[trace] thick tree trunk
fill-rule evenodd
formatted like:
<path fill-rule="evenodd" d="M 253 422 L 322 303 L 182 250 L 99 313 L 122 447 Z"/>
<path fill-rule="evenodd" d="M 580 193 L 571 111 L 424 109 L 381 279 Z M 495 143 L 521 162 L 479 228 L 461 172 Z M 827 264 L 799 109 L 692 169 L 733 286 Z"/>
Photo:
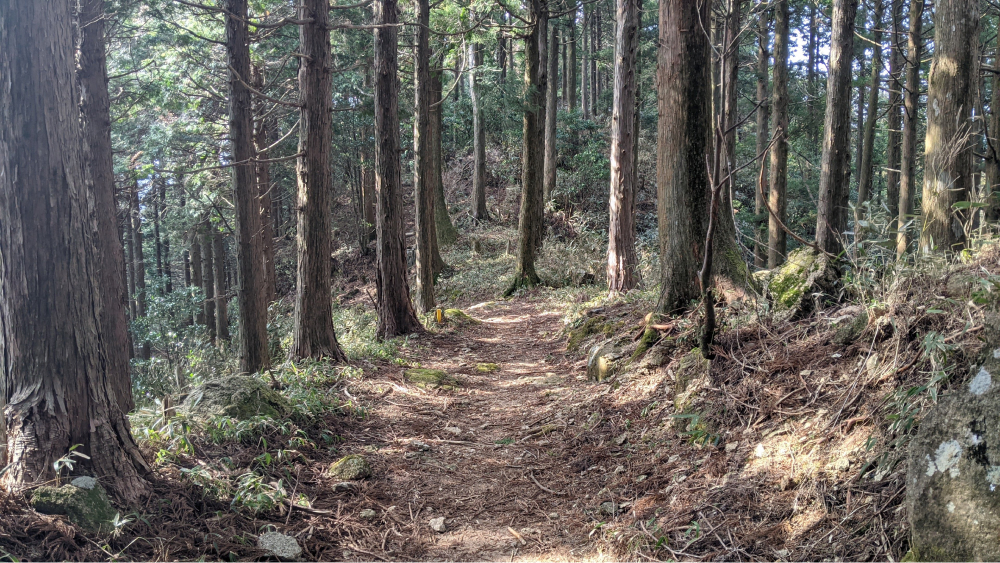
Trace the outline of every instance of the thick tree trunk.
<path fill-rule="evenodd" d="M 416 37 L 414 57 L 414 110 L 413 133 L 414 146 L 413 159 L 415 255 L 415 275 L 414 304 L 419 312 L 430 312 L 436 305 L 434 297 L 434 272 L 432 252 L 436 237 L 434 218 L 434 187 L 432 179 L 433 157 L 430 106 L 431 91 L 429 66 L 430 60 L 429 35 L 429 0 L 416 0 L 417 26 L 414 30 Z"/>
<path fill-rule="evenodd" d="M 399 87 L 397 54 L 398 44 L 398 9 L 396 0 L 378 0 L 374 3 L 376 24 L 386 26 L 374 29 L 375 71 L 375 86 L 374 90 L 376 186 L 377 199 L 376 230 L 377 234 L 376 281 L 378 322 L 376 332 L 378 338 L 390 338 L 424 330 L 411 304 L 406 269 L 403 224 L 403 206 L 400 181 L 398 98 Z"/>
<path fill-rule="evenodd" d="M 118 405 L 125 414 L 135 407 L 130 378 L 128 343 L 131 338 L 126 317 L 126 303 L 124 254 L 118 227 L 118 210 L 116 205 L 111 137 L 110 104 L 107 86 L 107 73 L 103 0 L 84 0 L 80 6 L 79 21 L 90 23 L 83 26 L 77 75 L 82 93 L 83 136 L 90 153 L 85 156 L 93 186 L 97 225 L 96 237 L 99 283 L 103 304 L 100 330 L 110 344 L 106 349 L 108 375 L 119 378 L 112 381 Z"/>
<path fill-rule="evenodd" d="M 900 111 L 902 106 L 902 73 L 904 62 L 900 44 L 903 32 L 901 24 L 903 0 L 891 0 L 891 10 L 892 24 L 889 93 L 889 104 L 887 122 L 889 131 L 886 155 L 887 168 L 886 181 L 887 181 L 885 202 L 889 210 L 890 224 L 890 231 L 895 231 L 898 214 L 900 179 L 900 151 L 902 119 Z"/>
<path fill-rule="evenodd" d="M 203 290 L 202 260 L 202 253 L 200 236 L 196 233 L 192 235 L 192 241 L 190 249 L 191 285 L 199 289 Z M 205 315 L 204 306 L 199 306 L 195 318 L 195 323 L 199 325 L 205 325 Z"/>
<path fill-rule="evenodd" d="M 635 247 L 635 203 L 636 181 L 635 134 L 636 82 L 639 17 L 639 0 L 617 0 L 617 28 L 615 48 L 615 78 L 611 130 L 611 164 L 609 237 L 607 275 L 609 291 L 613 293 L 629 291 L 638 285 L 638 260 Z"/>
<path fill-rule="evenodd" d="M 756 118 L 756 154 L 762 154 L 768 148 L 770 131 L 769 126 L 770 109 L 769 100 L 769 78 L 768 74 L 769 62 L 769 29 L 770 10 L 759 14 L 757 34 L 758 34 L 758 48 L 756 93 L 758 106 Z M 767 246 L 767 226 L 770 215 L 767 211 L 765 198 L 768 188 L 767 168 L 763 163 L 769 158 L 764 154 L 755 196 L 755 230 L 754 265 L 758 268 L 766 268 L 768 255 Z"/>
<path fill-rule="evenodd" d="M 917 127 L 920 80 L 920 61 L 922 54 L 922 20 L 924 8 L 924 0 L 910 0 L 908 44 L 904 97 L 904 118 L 902 138 L 900 182 L 897 227 L 897 259 L 907 254 L 911 238 L 907 224 L 913 218 L 916 174 L 916 166 Z"/>
<path fill-rule="evenodd" d="M 129 197 L 130 195 L 130 216 L 133 245 L 133 274 L 135 286 L 135 319 L 145 319 L 147 312 L 147 299 L 145 275 L 145 264 L 143 244 L 142 223 L 139 195 L 138 179 L 134 170 L 130 172 L 131 179 Z M 139 348 L 139 357 L 144 360 L 149 360 L 151 356 L 150 345 L 148 341 L 142 341 Z"/>
<path fill-rule="evenodd" d="M 226 255 L 223 237 L 219 232 L 215 232 L 212 241 L 213 249 L 216 310 L 216 335 L 219 340 L 227 341 L 230 337 L 228 314 L 228 302 L 226 282 Z"/>
<path fill-rule="evenodd" d="M 525 39 L 524 107 L 523 122 L 522 189 L 518 233 L 518 252 L 514 279 L 506 294 L 510 295 L 519 288 L 534 286 L 541 283 L 534 265 L 542 241 L 543 219 L 543 185 L 545 101 L 545 93 L 547 89 L 546 57 L 547 47 L 547 12 L 542 0 L 529 0 L 529 19 L 532 23 L 531 32 Z"/>
<path fill-rule="evenodd" d="M 262 264 L 264 275 L 264 291 L 266 299 L 270 303 L 276 299 L 276 275 L 274 261 L 274 229 L 272 217 L 272 207 L 270 169 L 269 163 L 260 162 L 268 159 L 268 151 L 265 150 L 269 143 L 267 119 L 265 115 L 267 110 L 266 105 L 258 96 L 255 100 L 254 141 L 256 158 L 258 159 L 255 169 L 257 191 L 259 200 L 262 234 L 261 238 L 263 254 L 262 259 Z M 263 69 L 258 65 L 254 65 L 251 70 L 254 88 L 262 92 L 265 83 Z"/>
<path fill-rule="evenodd" d="M 859 172 L 858 205 L 856 210 L 863 217 L 862 205 L 871 197 L 874 180 L 874 151 L 875 129 L 878 118 L 878 103 L 881 85 L 882 59 L 882 30 L 884 15 L 884 5 L 883 0 L 875 0 L 872 23 L 873 27 L 872 39 L 875 45 L 873 49 L 871 79 L 869 87 L 867 114 L 867 120 L 865 124 L 861 156 L 861 164 Z M 861 230 L 856 224 L 855 231 L 860 234 Z"/>
<path fill-rule="evenodd" d="M 661 0 L 659 8 L 658 93 L 657 197 L 660 255 L 669 259 L 661 260 L 661 291 L 657 307 L 662 313 L 683 310 L 700 295 L 698 273 L 703 261 L 708 208 L 708 175 L 706 160 L 710 145 L 711 117 L 711 46 L 705 33 L 699 31 L 702 22 L 708 22 L 711 14 L 711 1 Z"/>
<path fill-rule="evenodd" d="M 557 165 L 556 167 L 557 154 L 556 138 L 558 67 L 558 50 L 557 27 L 553 25 L 550 33 L 548 51 L 548 65 L 547 74 L 548 78 L 545 101 L 546 105 L 544 132 L 544 155 L 543 202 L 548 203 L 556 187 Z"/>
<path fill-rule="evenodd" d="M 847 228 L 850 167 L 850 152 L 848 143 L 850 135 L 850 116 L 851 64 L 854 47 L 854 26 L 858 0 L 834 0 L 833 23 L 827 87 L 827 104 L 824 127 L 816 237 L 817 246 L 827 252 L 838 255 L 842 247 L 842 238 Z"/>
<path fill-rule="evenodd" d="M 207 232 L 202 235 L 202 269 L 203 292 L 205 297 L 203 305 L 206 329 L 209 340 L 213 345 L 216 343 L 216 309 L 215 290 L 216 284 L 214 274 L 214 255 L 212 239 L 213 235 Z"/>
<path fill-rule="evenodd" d="M 267 297 L 264 291 L 265 282 L 262 265 L 262 233 L 258 193 L 255 182 L 252 113 L 250 89 L 246 86 L 250 76 L 249 38 L 247 20 L 247 0 L 225 0 L 226 16 L 226 45 L 229 69 L 229 126 L 231 141 L 231 158 L 235 163 L 233 177 L 233 197 L 236 219 L 237 297 L 239 312 L 239 348 L 240 370 L 247 373 L 261 372 L 270 369 L 271 364 L 266 327 L 267 315 Z"/>
<path fill-rule="evenodd" d="M 979 2 L 975 0 L 955 0 L 936 4 L 934 18 L 934 53 L 928 81 L 928 105 L 927 120 L 922 207 L 924 219 L 919 241 L 920 249 L 924 254 L 940 251 L 959 251 L 966 246 L 966 225 L 969 218 L 968 210 L 953 209 L 956 202 L 969 201 L 973 186 L 973 119 L 976 115 L 979 74 L 978 42 L 979 32 Z"/>
<path fill-rule="evenodd" d="M 486 198 L 486 163 L 485 130 L 483 120 L 483 113 L 482 102 L 479 87 L 479 74 L 483 63 L 482 54 L 482 45 L 478 43 L 469 43 L 469 57 L 471 64 L 469 80 L 473 114 L 473 147 L 474 161 L 472 199 L 471 213 L 474 219 L 478 221 L 489 220 Z"/>
<path fill-rule="evenodd" d="M 443 152 L 442 148 L 443 114 L 442 96 L 443 92 L 442 77 L 443 73 L 442 69 L 444 61 L 442 55 L 438 62 L 437 67 L 430 73 L 430 139 L 431 163 L 430 177 L 434 199 L 434 221 L 436 235 L 433 240 L 432 256 L 435 275 L 440 274 L 446 265 L 440 254 L 439 245 L 453 244 L 458 238 L 458 232 L 452 223 L 449 213 L 443 185 Z"/>
<path fill-rule="evenodd" d="M 768 195 L 769 216 L 768 223 L 768 268 L 776 268 L 785 261 L 787 248 L 787 236 L 781 225 L 786 219 L 786 209 L 788 142 L 788 64 L 789 42 L 789 13 L 788 0 L 778 0 L 774 6 L 775 27 L 774 38 L 772 99 L 773 125 L 773 135 L 774 143 L 770 152 L 770 187 Z"/>
<path fill-rule="evenodd" d="M 577 70 L 578 66 L 577 55 L 577 36 L 576 32 L 577 22 L 577 15 L 575 11 L 570 15 L 568 22 L 568 29 L 569 33 L 568 40 L 568 62 L 564 70 L 568 73 L 567 81 L 568 85 L 568 91 L 565 96 L 568 102 L 568 108 L 570 112 L 576 111 L 577 107 L 578 85 L 578 74 Z"/>
<path fill-rule="evenodd" d="M 297 167 L 298 204 L 297 209 L 297 280 L 293 337 L 289 358 L 295 360 L 307 358 L 329 358 L 335 361 L 345 361 L 346 357 L 337 341 L 333 324 L 331 294 L 331 258 L 332 242 L 330 209 L 332 196 L 332 184 L 330 163 L 332 107 L 332 68 L 329 25 L 330 0 L 303 0 L 298 9 L 299 19 L 310 21 L 300 26 L 300 48 L 304 56 L 299 68 L 300 109 L 300 134 Z"/>
<path fill-rule="evenodd" d="M 118 398 L 121 383 L 129 378 L 120 365 L 107 362 L 109 348 L 124 346 L 102 330 L 103 309 L 101 263 L 94 236 L 99 224 L 89 208 L 94 196 L 84 163 L 83 138 L 80 125 L 79 89 L 74 76 L 76 47 L 73 34 L 73 3 L 69 0 L 3 0 L 0 4 L 0 72 L 4 85 L 0 90 L 0 176 L 0 289 L 0 343 L 0 390 L 6 443 L 2 486 L 12 491 L 56 479 L 53 463 L 79 444 L 76 473 L 94 475 L 123 503 L 134 504 L 147 489 L 139 473 L 149 471 L 131 435 Z"/>

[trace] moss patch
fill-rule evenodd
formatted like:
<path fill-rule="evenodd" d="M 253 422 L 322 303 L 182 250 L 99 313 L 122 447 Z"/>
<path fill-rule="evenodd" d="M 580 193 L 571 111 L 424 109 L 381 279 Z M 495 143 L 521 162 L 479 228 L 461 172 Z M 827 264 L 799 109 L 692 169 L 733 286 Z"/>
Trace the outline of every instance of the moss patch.
<path fill-rule="evenodd" d="M 42 514 L 65 515 L 73 523 L 90 532 L 110 531 L 112 527 L 111 522 L 118 512 L 111 503 L 106 493 L 100 484 L 95 483 L 91 489 L 78 487 L 70 484 L 61 487 L 45 486 L 37 488 L 34 492 L 30 501 L 33 508 Z"/>
<path fill-rule="evenodd" d="M 860 336 L 867 326 L 869 321 L 869 315 L 867 310 L 862 310 L 855 318 L 837 323 L 837 327 L 833 339 L 836 344 L 844 346 L 851 344 Z"/>
<path fill-rule="evenodd" d="M 640 339 L 636 348 L 629 361 L 634 361 L 640 358 L 655 344 L 659 341 L 660 337 L 659 331 L 651 328 L 647 328 Z"/>
<path fill-rule="evenodd" d="M 809 305 L 805 298 L 811 293 L 831 291 L 838 275 L 827 256 L 820 254 L 809 248 L 801 248 L 789 254 L 788 261 L 771 274 L 768 286 L 772 299 L 775 316 L 781 320 L 788 320 L 803 312 Z"/>
<path fill-rule="evenodd" d="M 421 368 L 413 368 L 405 371 L 404 373 L 406 380 L 422 388 L 432 388 L 448 390 L 453 390 L 459 386 L 459 381 L 442 370 L 438 370 Z"/>
<path fill-rule="evenodd" d="M 568 351 L 577 351 L 586 339 L 592 336 L 599 334 L 609 338 L 613 336 L 622 326 L 624 322 L 613 322 L 604 317 L 598 316 L 588 318 L 577 326 L 569 331 L 567 345 Z"/>
<path fill-rule="evenodd" d="M 372 470 L 370 465 L 364 457 L 359 455 L 348 455 L 333 463 L 328 470 L 328 474 L 332 477 L 343 480 L 353 480 L 366 479 L 372 475 Z"/>
<path fill-rule="evenodd" d="M 478 363 L 475 368 L 477 372 L 482 373 L 492 373 L 497 371 L 501 368 L 498 364 L 494 363 Z"/>
<path fill-rule="evenodd" d="M 193 390 L 184 401 L 182 409 L 196 416 L 208 417 L 221 415 L 239 419 L 247 419 L 256 416 L 266 416 L 277 418 L 288 416 L 292 410 L 288 401 L 281 393 L 272 389 L 261 380 L 245 376 L 234 376 L 209 381 Z"/>

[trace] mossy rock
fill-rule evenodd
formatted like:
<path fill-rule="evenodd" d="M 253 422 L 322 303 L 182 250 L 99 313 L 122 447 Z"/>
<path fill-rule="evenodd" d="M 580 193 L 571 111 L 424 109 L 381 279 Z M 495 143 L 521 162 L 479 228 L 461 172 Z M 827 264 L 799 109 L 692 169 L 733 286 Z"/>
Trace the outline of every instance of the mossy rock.
<path fill-rule="evenodd" d="M 605 317 L 601 316 L 592 316 L 583 321 L 574 328 L 570 329 L 568 333 L 567 348 L 570 351 L 577 351 L 587 339 L 596 335 L 601 335 L 606 338 L 612 337 L 625 324 L 621 321 L 617 322 L 611 321 Z"/>
<path fill-rule="evenodd" d="M 482 322 L 467 314 L 459 309 L 449 308 L 451 309 L 438 309 L 433 312 L 433 317 L 436 323 L 441 324 L 453 324 L 461 326 L 480 324 Z"/>
<path fill-rule="evenodd" d="M 775 319 L 781 322 L 798 317 L 809 311 L 812 305 L 811 294 L 818 293 L 831 294 L 839 277 L 832 260 L 826 255 L 818 253 L 813 248 L 801 248 L 790 253 L 786 262 L 768 276 L 758 274 L 759 279 L 767 280 L 767 289 L 771 296 L 772 308 Z"/>
<path fill-rule="evenodd" d="M 366 479 L 372 475 L 372 469 L 368 461 L 362 455 L 348 455 L 333 463 L 328 470 L 328 475 L 336 479 L 348 481 Z"/>
<path fill-rule="evenodd" d="M 660 337 L 659 331 L 648 327 L 640 338 L 637 346 L 630 359 L 630 361 L 634 361 L 640 358 L 655 344 L 659 341 Z"/>
<path fill-rule="evenodd" d="M 667 365 L 671 360 L 677 346 L 676 338 L 670 337 L 660 339 L 653 343 L 642 357 L 633 360 L 636 371 L 648 371 L 657 369 Z M 634 358 L 638 354 L 633 354 Z"/>
<path fill-rule="evenodd" d="M 40 513 L 52 515 L 65 515 L 72 523 L 89 532 L 109 532 L 113 527 L 112 521 L 118 513 L 101 485 L 91 478 L 85 482 L 80 478 L 73 481 L 90 487 L 68 484 L 60 487 L 44 486 L 35 489 L 30 502 L 33 508 Z"/>
<path fill-rule="evenodd" d="M 629 352 L 625 349 L 629 343 L 627 338 L 623 339 L 610 340 L 593 346 L 588 354 L 587 369 L 588 379 L 599 382 L 604 381 L 615 375 L 626 361 Z"/>
<path fill-rule="evenodd" d="M 858 339 L 868 325 L 869 319 L 869 315 L 867 310 L 863 309 L 852 319 L 846 319 L 836 324 L 836 331 L 833 337 L 833 342 L 839 345 L 844 346 L 851 344 Z"/>
<path fill-rule="evenodd" d="M 475 368 L 476 372 L 487 374 L 495 372 L 499 370 L 500 366 L 495 363 L 478 363 Z"/>
<path fill-rule="evenodd" d="M 182 410 L 196 416 L 208 418 L 215 416 L 225 416 L 242 420 L 258 416 L 266 416 L 274 418 L 281 418 L 290 415 L 292 410 L 288 400 L 279 392 L 271 388 L 259 379 L 246 376 L 232 376 L 209 381 L 195 388 L 187 397 L 182 405 Z"/>
<path fill-rule="evenodd" d="M 674 410 L 677 415 L 691 414 L 699 393 L 708 383 L 710 362 L 702 356 L 700 349 L 696 348 L 681 358 L 675 371 Z M 687 418 L 674 418 L 674 425 L 676 430 L 683 431 L 687 429 L 691 419 Z"/>
<path fill-rule="evenodd" d="M 422 368 L 413 368 L 405 371 L 404 374 L 406 380 L 420 387 L 428 389 L 438 389 L 451 390 L 456 389 L 459 385 L 459 381 L 442 370 L 438 370 Z"/>

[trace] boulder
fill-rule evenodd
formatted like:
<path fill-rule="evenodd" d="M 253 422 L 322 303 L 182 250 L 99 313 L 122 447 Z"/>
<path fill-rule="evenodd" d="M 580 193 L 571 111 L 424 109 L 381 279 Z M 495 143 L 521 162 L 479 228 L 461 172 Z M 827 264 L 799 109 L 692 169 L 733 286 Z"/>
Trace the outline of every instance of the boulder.
<path fill-rule="evenodd" d="M 405 371 L 404 374 L 406 380 L 422 388 L 452 390 L 456 389 L 459 385 L 459 381 L 442 370 L 438 370 L 421 368 L 413 368 Z"/>
<path fill-rule="evenodd" d="M 77 477 L 72 483 L 60 487 L 48 486 L 39 487 L 33 491 L 30 503 L 35 510 L 43 514 L 56 515 L 65 515 L 69 521 L 89 532 L 109 532 L 113 526 L 111 522 L 119 513 L 112 504 L 102 486 L 92 477 Z"/>
<path fill-rule="evenodd" d="M 755 273 L 755 280 L 762 282 L 771 296 L 772 310 L 775 319 L 780 322 L 793 319 L 809 312 L 813 305 L 812 295 L 816 293 L 832 294 L 839 277 L 833 261 L 828 256 L 818 253 L 813 248 L 804 247 L 790 253 L 786 262 L 778 268 L 767 273 Z"/>
<path fill-rule="evenodd" d="M 847 318 L 842 319 L 835 324 L 835 333 L 833 337 L 833 342 L 839 345 L 844 346 L 851 344 L 858 339 L 867 327 L 869 322 L 869 315 L 867 309 L 863 308 L 856 310 L 851 308 L 844 311 Z"/>
<path fill-rule="evenodd" d="M 587 350 L 585 343 L 593 342 L 595 337 L 605 339 L 613 337 L 618 330 L 624 325 L 624 321 L 618 320 L 612 320 L 605 316 L 597 314 L 595 314 L 580 321 L 568 330 L 567 349 L 572 352 L 582 349 Z"/>
<path fill-rule="evenodd" d="M 294 537 L 276 532 L 272 532 L 263 533 L 258 539 L 258 547 L 269 552 L 280 559 L 292 560 L 297 558 L 302 552 L 301 548 Z"/>
<path fill-rule="evenodd" d="M 910 443 L 907 469 L 906 498 L 912 533 L 910 558 L 920 561 L 1000 560 L 1000 540 L 997 535 L 1000 524 L 1000 424 L 1000 382 L 994 380 L 1000 373 L 1000 348 L 990 347 L 982 365 L 974 370 L 970 380 L 942 397 L 921 422 L 918 433 Z M 1000 342 L 995 335 L 988 342 Z"/>
<path fill-rule="evenodd" d="M 625 348 L 629 342 L 629 338 L 606 341 L 593 346 L 588 354 L 587 369 L 587 378 L 593 381 L 603 381 L 615 375 L 628 358 L 628 352 Z"/>
<path fill-rule="evenodd" d="M 348 455 L 333 463 L 328 470 L 328 475 L 335 478 L 348 481 L 366 479 L 372 475 L 372 470 L 370 465 L 366 459 L 360 455 Z"/>
<path fill-rule="evenodd" d="M 256 416 L 266 416 L 277 418 L 288 416 L 291 412 L 290 404 L 284 396 L 259 379 L 246 376 L 232 376 L 209 381 L 195 388 L 187 397 L 182 405 L 182 409 L 192 415 L 201 417 L 224 416 L 240 419 L 247 419 Z"/>
<path fill-rule="evenodd" d="M 699 392 L 705 387 L 709 385 L 709 368 L 710 362 L 702 356 L 700 349 L 695 348 L 679 360 L 675 373 L 674 404 L 675 417 L 674 422 L 675 429 L 679 431 L 694 430 L 688 427 L 694 419 L 686 416 L 694 412 L 694 406 Z"/>

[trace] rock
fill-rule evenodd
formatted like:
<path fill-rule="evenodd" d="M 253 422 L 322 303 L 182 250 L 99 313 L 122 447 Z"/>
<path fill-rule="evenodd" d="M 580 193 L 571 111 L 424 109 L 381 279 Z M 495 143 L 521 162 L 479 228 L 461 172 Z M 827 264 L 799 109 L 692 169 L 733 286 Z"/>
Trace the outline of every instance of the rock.
<path fill-rule="evenodd" d="M 444 309 L 440 314 L 439 323 L 443 323 L 448 322 L 459 325 L 472 325 L 482 323 L 479 320 L 472 317 L 459 309 Z"/>
<path fill-rule="evenodd" d="M 431 445 L 418 441 L 414 440 L 409 443 L 412 447 L 419 451 L 431 451 Z"/>
<path fill-rule="evenodd" d="M 363 456 L 357 455 L 348 455 L 333 463 L 328 470 L 328 475 L 335 478 L 346 480 L 355 480 L 366 479 L 372 475 L 372 470 L 369 463 Z"/>
<path fill-rule="evenodd" d="M 1000 417 L 1000 386 L 994 380 L 994 374 L 1000 374 L 1000 350 L 995 343 L 1000 341 L 996 328 L 992 328 L 986 342 L 994 343 L 985 352 L 983 365 L 973 371 L 970 381 L 941 397 L 936 405 L 924 417 L 910 445 L 907 468 L 906 501 L 912 533 L 911 546 L 913 561 L 1000 560 L 1000 543 L 997 539 L 997 531 L 1000 527 L 1000 426 L 996 422 Z"/>
<path fill-rule="evenodd" d="M 358 485 L 355 483 L 347 481 L 339 482 L 333 485 L 333 492 L 353 493 L 358 490 Z"/>
<path fill-rule="evenodd" d="M 459 381 L 442 370 L 437 370 L 421 368 L 413 368 L 405 371 L 404 375 L 407 381 L 415 384 L 419 387 L 430 389 L 455 390 L 459 385 Z"/>
<path fill-rule="evenodd" d="M 840 473 L 846 472 L 850 469 L 851 463 L 848 457 L 841 457 L 829 463 L 825 467 L 825 471 L 833 473 L 835 472 Z"/>
<path fill-rule="evenodd" d="M 836 330 L 833 339 L 833 343 L 843 346 L 849 345 L 858 339 L 868 325 L 869 319 L 868 311 L 862 308 L 860 311 L 855 312 L 851 318 L 845 319 L 835 324 Z"/>
<path fill-rule="evenodd" d="M 439 533 L 443 533 L 447 531 L 444 517 L 438 517 L 430 520 L 429 524 L 432 530 Z"/>
<path fill-rule="evenodd" d="M 588 354 L 587 371 L 587 378 L 593 381 L 603 381 L 615 375 L 622 365 L 621 360 L 627 355 L 623 347 L 627 345 L 629 338 L 607 341 L 593 346 Z"/>
<path fill-rule="evenodd" d="M 803 247 L 790 253 L 786 262 L 775 271 L 764 274 L 755 275 L 755 279 L 765 282 L 766 287 L 771 296 L 773 317 L 780 322 L 799 317 L 810 311 L 813 305 L 812 293 L 832 294 L 839 275 L 830 258 L 808 247 Z"/>
<path fill-rule="evenodd" d="M 258 547 L 271 553 L 275 556 L 282 559 L 291 560 L 296 559 L 302 552 L 301 548 L 294 537 L 276 532 L 271 532 L 263 533 L 258 539 Z"/>
<path fill-rule="evenodd" d="M 599 310 L 592 310 L 593 315 L 586 318 L 568 331 L 567 350 L 574 352 L 584 347 L 584 343 L 591 342 L 593 337 L 598 336 L 604 339 L 611 338 L 623 325 L 624 321 L 614 321 L 610 320 L 606 317 L 596 313 Z"/>
<path fill-rule="evenodd" d="M 30 502 L 33 508 L 40 513 L 52 515 L 65 515 L 70 522 L 89 532 L 111 531 L 112 527 L 111 522 L 118 513 L 101 485 L 91 477 L 79 477 L 73 480 L 82 486 L 70 484 L 59 487 L 43 486 L 34 490 Z"/>
<path fill-rule="evenodd" d="M 476 372 L 483 373 L 492 373 L 499 370 L 500 366 L 495 363 L 477 363 L 475 368 Z"/>
<path fill-rule="evenodd" d="M 703 358 L 700 349 L 695 348 L 679 360 L 675 373 L 674 410 L 677 415 L 687 415 L 694 412 L 694 405 L 699 392 L 708 384 L 709 366 L 709 361 Z M 695 419 L 688 417 L 675 417 L 674 426 L 677 431 L 694 430 L 688 427 Z"/>
<path fill-rule="evenodd" d="M 232 376 L 209 381 L 195 388 L 187 397 L 182 405 L 182 409 L 192 415 L 201 417 L 224 416 L 240 419 L 246 419 L 256 416 L 267 416 L 275 418 L 282 418 L 291 414 L 290 404 L 284 396 L 259 379 L 246 376 Z"/>
<path fill-rule="evenodd" d="M 553 512 L 548 514 L 548 518 L 551 520 L 558 520 L 560 516 L 559 517 L 559 513 L 555 512 Z"/>
<path fill-rule="evenodd" d="M 462 431 L 459 427 L 450 426 L 446 426 L 443 430 L 455 436 L 457 436 L 461 435 Z"/>
<path fill-rule="evenodd" d="M 600 513 L 611 516 L 615 516 L 618 511 L 618 507 L 615 502 L 607 501 L 600 504 Z"/>
<path fill-rule="evenodd" d="M 360 517 L 367 520 L 376 519 L 377 515 L 376 511 L 372 509 L 364 509 L 360 511 Z"/>
<path fill-rule="evenodd" d="M 572 285 L 579 287 L 581 286 L 595 284 L 596 278 L 594 274 L 584 269 L 578 269 L 572 272 L 571 279 Z"/>

